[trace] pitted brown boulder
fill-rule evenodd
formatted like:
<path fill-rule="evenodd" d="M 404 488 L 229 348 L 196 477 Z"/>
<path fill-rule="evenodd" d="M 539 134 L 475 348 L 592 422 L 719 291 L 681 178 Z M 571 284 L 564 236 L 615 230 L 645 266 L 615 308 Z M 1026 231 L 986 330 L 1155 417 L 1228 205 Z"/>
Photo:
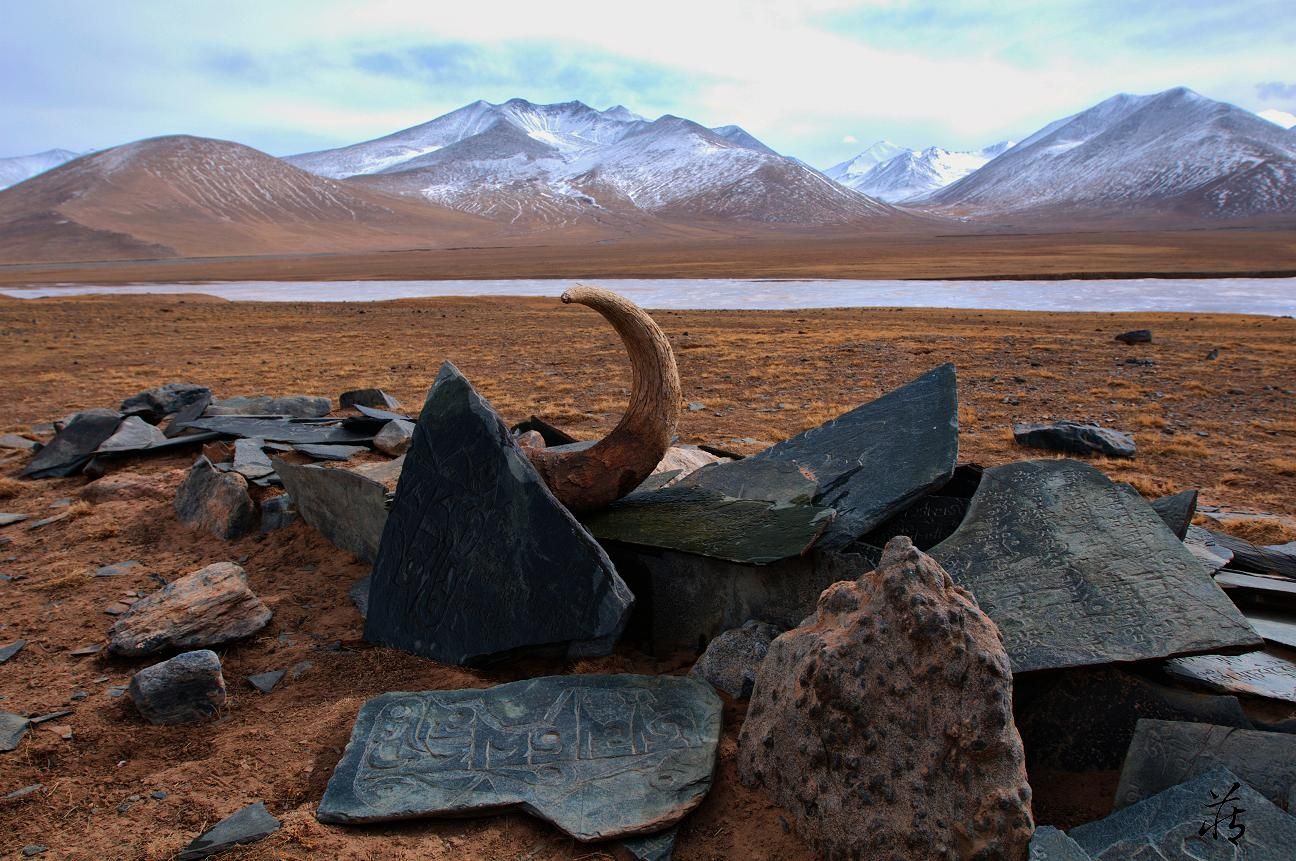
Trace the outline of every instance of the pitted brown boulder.
<path fill-rule="evenodd" d="M 1033 826 L 1023 748 L 1012 718 L 1012 675 L 999 631 L 968 592 L 956 586 L 943 568 L 902 536 L 890 540 L 878 568 L 854 581 L 837 582 L 822 593 L 814 621 L 776 638 L 760 668 L 738 748 L 739 774 L 746 784 L 763 788 L 794 817 L 798 831 L 827 859 L 888 859 L 892 861 L 1019 861 L 1026 859 Z"/>

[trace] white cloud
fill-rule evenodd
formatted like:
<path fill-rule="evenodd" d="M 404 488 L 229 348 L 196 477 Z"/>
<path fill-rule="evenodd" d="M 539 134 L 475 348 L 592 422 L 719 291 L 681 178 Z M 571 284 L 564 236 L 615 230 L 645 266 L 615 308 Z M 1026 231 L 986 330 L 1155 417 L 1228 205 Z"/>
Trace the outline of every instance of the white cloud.
<path fill-rule="evenodd" d="M 858 143 L 858 139 L 853 135 L 848 134 L 842 137 L 842 143 L 847 144 L 853 144 Z"/>

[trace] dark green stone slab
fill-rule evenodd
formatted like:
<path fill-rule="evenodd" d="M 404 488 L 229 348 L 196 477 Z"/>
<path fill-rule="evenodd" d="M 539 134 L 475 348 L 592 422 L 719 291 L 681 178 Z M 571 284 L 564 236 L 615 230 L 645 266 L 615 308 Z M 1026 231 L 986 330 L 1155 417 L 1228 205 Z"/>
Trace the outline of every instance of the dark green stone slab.
<path fill-rule="evenodd" d="M 815 506 L 835 509 L 837 515 L 818 542 L 821 548 L 840 550 L 916 500 L 945 483 L 952 477 L 958 453 L 958 406 L 954 365 L 944 364 L 895 391 L 740 461 L 708 467 L 692 476 L 692 485 L 729 491 L 738 486 L 746 487 L 741 494 L 747 498 L 775 500 L 786 499 L 789 471 L 769 472 L 766 464 L 771 461 L 791 466 L 818 485 L 812 500 Z"/>
<path fill-rule="evenodd" d="M 237 437 L 253 438 L 298 444 L 360 444 L 373 440 L 373 433 L 354 431 L 341 426 L 340 422 L 334 423 L 319 421 L 297 421 L 285 418 L 218 415 L 198 418 L 186 423 L 186 427 L 203 429 Z"/>
<path fill-rule="evenodd" d="M 1051 826 L 1040 826 L 1036 830 L 1029 847 L 1028 861 L 1091 861 L 1090 856 L 1073 840 L 1063 832 Z"/>
<path fill-rule="evenodd" d="M 598 542 L 551 493 L 498 416 L 452 364 L 444 363 L 417 422 L 382 536 L 371 583 L 365 636 L 368 641 L 396 647 L 446 663 L 477 663 L 521 649 L 560 647 L 572 653 L 607 653 L 627 620 L 633 597 Z"/>
<path fill-rule="evenodd" d="M 807 552 L 832 521 L 833 511 L 819 507 L 802 505 L 775 506 L 767 502 L 726 496 L 707 489 L 677 485 L 657 491 L 635 493 L 585 517 L 585 526 L 601 541 L 616 541 L 644 546 L 678 550 L 725 560 L 762 564 L 797 556 Z"/>
<path fill-rule="evenodd" d="M 1150 502 L 1153 508 L 1179 539 L 1183 540 L 1196 510 L 1198 491 L 1194 489 L 1190 489 L 1171 495 L 1164 496 Z"/>
<path fill-rule="evenodd" d="M 23 478 L 47 478 L 64 477 L 76 474 L 92 457 L 97 448 L 114 433 L 122 421 L 122 416 L 113 410 L 92 409 L 81 413 L 42 448 L 20 473 Z"/>
<path fill-rule="evenodd" d="M 1296 734 L 1264 732 L 1201 724 L 1159 720 L 1140 720 L 1124 761 L 1114 807 L 1120 810 L 1218 767 L 1226 768 L 1276 805 L 1287 810 L 1296 797 Z"/>
<path fill-rule="evenodd" d="M 176 861 L 197 861 L 226 851 L 237 845 L 243 845 L 259 841 L 281 828 L 281 822 L 268 811 L 263 802 L 257 802 L 241 809 L 222 820 L 191 843 L 176 857 Z"/>
<path fill-rule="evenodd" d="M 1001 630 L 1015 672 L 1130 661 L 1259 646 L 1259 637 L 1227 597 L 1148 504 L 1130 493 L 1087 464 L 1069 460 L 1045 460 L 1014 463 L 987 469 L 959 531 L 930 551 L 958 584 L 970 590 Z"/>
<path fill-rule="evenodd" d="M 490 689 L 381 694 L 362 705 L 350 740 L 324 794 L 316 815 L 324 823 L 358 823 L 435 816 L 460 816 L 518 806 L 550 822 L 580 841 L 592 841 L 653 832 L 670 827 L 700 803 L 710 787 L 721 726 L 721 701 L 706 683 L 680 677 L 594 674 L 545 677 L 499 685 Z"/>
<path fill-rule="evenodd" d="M 387 516 L 387 491 L 383 483 L 346 468 L 330 468 L 312 465 L 294 465 L 274 457 L 271 462 L 275 471 L 280 477 L 301 518 L 336 546 L 352 553 L 364 561 L 373 562 L 376 558 Z"/>
<path fill-rule="evenodd" d="M 1296 840 L 1296 817 L 1290 816 L 1224 768 L 1217 768 L 1119 811 L 1102 820 L 1075 827 L 1068 834 L 1097 861 L 1132 861 L 1136 859 L 1189 859 L 1199 861 L 1291 861 Z M 1227 797 L 1235 784 L 1240 784 L 1232 796 L 1237 802 L 1224 805 L 1218 833 L 1209 829 L 1216 819 L 1208 804 Z M 1231 809 L 1244 810 L 1238 821 L 1245 827 L 1241 834 L 1229 827 Z M 1227 838 L 1238 836 L 1236 845 Z"/>

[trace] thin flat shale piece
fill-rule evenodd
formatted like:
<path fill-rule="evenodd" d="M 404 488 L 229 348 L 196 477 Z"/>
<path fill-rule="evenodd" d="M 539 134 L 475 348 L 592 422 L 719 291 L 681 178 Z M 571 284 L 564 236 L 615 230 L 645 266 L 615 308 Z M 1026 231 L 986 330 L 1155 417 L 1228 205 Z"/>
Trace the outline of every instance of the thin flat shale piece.
<path fill-rule="evenodd" d="M 1090 856 L 1073 840 L 1060 830 L 1050 826 L 1038 826 L 1029 846 L 1029 861 L 1091 861 Z"/>
<path fill-rule="evenodd" d="M 419 418 L 384 529 L 373 572 L 364 638 L 447 663 L 474 664 L 518 649 L 564 646 L 572 654 L 607 653 L 624 627 L 634 598 L 600 545 L 549 490 L 496 413 L 451 363 L 444 363 Z"/>
<path fill-rule="evenodd" d="M 581 842 L 660 831 L 674 824 L 700 803 L 710 787 L 721 726 L 721 701 L 708 684 L 683 677 L 591 674 L 534 678 L 486 689 L 381 694 L 362 705 L 349 742 L 318 807 L 317 819 L 333 823 L 358 823 L 435 816 L 459 816 L 517 806 L 552 823 Z"/>
<path fill-rule="evenodd" d="M 353 431 L 341 426 L 341 419 L 337 423 L 318 421 L 296 421 L 284 418 L 225 415 L 199 417 L 187 423 L 185 427 L 204 429 L 236 437 L 253 438 L 298 444 L 359 444 L 373 440 L 373 433 Z"/>
<path fill-rule="evenodd" d="M 1205 724 L 1157 720 L 1140 720 L 1124 762 L 1114 805 L 1115 809 L 1124 808 L 1191 779 L 1214 768 L 1223 767 L 1280 807 L 1287 808 L 1296 788 L 1296 734 L 1254 731 Z"/>
<path fill-rule="evenodd" d="M 88 462 L 100 445 L 114 433 L 122 420 L 122 416 L 114 411 L 102 409 L 90 409 L 82 412 L 37 453 L 19 475 L 28 478 L 49 478 L 70 476 L 78 472 Z"/>
<path fill-rule="evenodd" d="M 987 470 L 958 531 L 930 552 L 960 585 L 970 590 L 1002 631 L 1014 672 L 1122 662 L 1260 645 L 1256 632 L 1149 505 L 1127 492 L 1091 466 L 1069 459 L 1015 462 Z"/>
<path fill-rule="evenodd" d="M 1213 690 L 1234 694 L 1241 694 L 1287 701 L 1296 703 L 1296 664 L 1269 652 L 1254 652 L 1237 656 L 1209 655 L 1169 659 L 1165 669 L 1173 676 L 1201 684 Z"/>
<path fill-rule="evenodd" d="M 839 550 L 953 477 L 959 447 L 955 366 L 947 362 L 906 385 L 823 424 L 740 461 L 707 467 L 690 476 L 689 484 L 730 492 L 749 473 L 754 477 L 765 461 L 777 461 L 795 466 L 818 485 L 812 503 L 819 507 L 836 509 L 837 515 L 818 542 L 820 549 Z M 775 499 L 787 490 L 785 481 L 766 491 L 755 479 L 740 494 L 747 499 Z"/>

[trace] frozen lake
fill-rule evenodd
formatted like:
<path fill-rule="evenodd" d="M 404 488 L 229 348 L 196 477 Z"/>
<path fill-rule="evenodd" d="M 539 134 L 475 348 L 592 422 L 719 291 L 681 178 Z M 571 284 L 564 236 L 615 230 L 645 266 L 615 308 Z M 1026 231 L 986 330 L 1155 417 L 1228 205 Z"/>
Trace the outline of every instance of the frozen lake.
<path fill-rule="evenodd" d="M 1148 279 L 1027 281 L 776 280 L 716 279 L 590 279 L 588 283 L 616 290 L 644 307 L 659 309 L 785 309 L 839 307 L 933 307 L 1053 311 L 1147 311 L 1296 315 L 1296 278 L 1223 278 L 1219 279 Z M 509 279 L 501 280 L 361 281 L 288 282 L 260 281 L 114 285 L 76 284 L 0 289 L 1 294 L 21 298 L 85 294 L 203 293 L 235 301 L 369 301 L 438 296 L 557 296 L 577 279 Z"/>

